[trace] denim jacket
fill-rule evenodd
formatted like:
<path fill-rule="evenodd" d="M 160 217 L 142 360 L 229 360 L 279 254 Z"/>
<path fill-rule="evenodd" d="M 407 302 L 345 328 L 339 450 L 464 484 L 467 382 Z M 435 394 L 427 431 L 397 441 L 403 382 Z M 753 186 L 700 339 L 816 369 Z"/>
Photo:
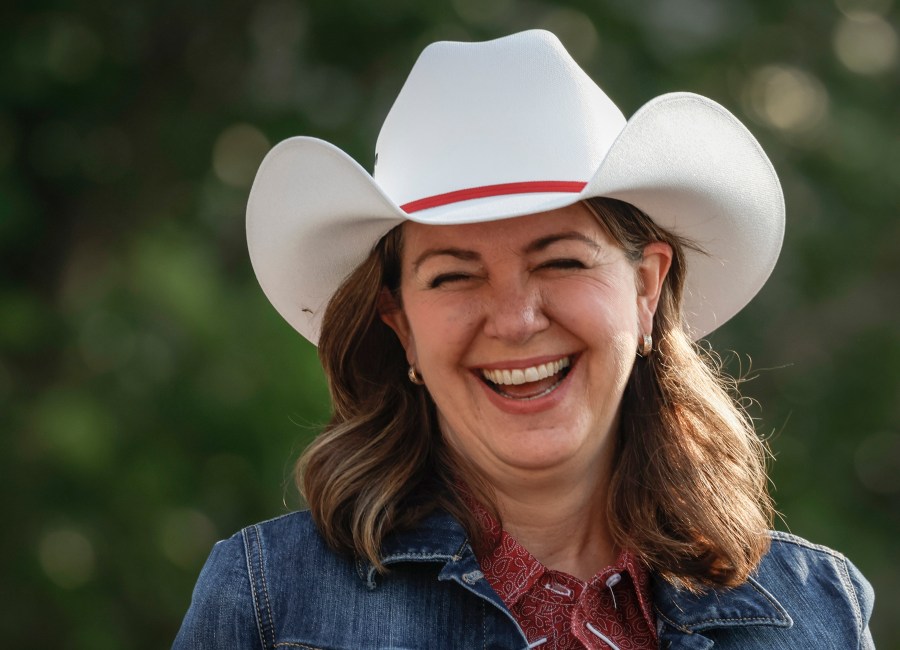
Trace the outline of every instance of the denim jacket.
<path fill-rule="evenodd" d="M 307 512 L 297 512 L 247 528 L 215 546 L 198 579 L 191 604 L 173 647 L 179 649 L 253 649 L 364 650 L 461 649 L 524 650 L 529 644 L 512 616 L 484 577 L 462 527 L 446 513 L 435 513 L 414 530 L 394 536 L 383 547 L 383 561 L 390 571 L 381 576 L 368 562 L 339 556 L 326 546 Z M 864 649 L 875 648 L 867 626 L 874 598 L 871 586 L 852 564 L 840 554 L 788 534 L 773 532 L 771 549 L 753 576 L 740 587 L 694 596 L 654 576 L 653 592 L 660 648 L 675 650 L 731 650 Z"/>

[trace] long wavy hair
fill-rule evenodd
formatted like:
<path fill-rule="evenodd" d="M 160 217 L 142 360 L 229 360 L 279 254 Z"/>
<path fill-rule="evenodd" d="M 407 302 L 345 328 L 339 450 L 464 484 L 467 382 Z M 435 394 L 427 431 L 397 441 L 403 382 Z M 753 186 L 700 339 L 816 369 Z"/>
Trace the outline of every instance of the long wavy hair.
<path fill-rule="evenodd" d="M 674 254 L 653 321 L 654 353 L 637 359 L 622 399 L 620 423 L 608 488 L 607 521 L 614 543 L 635 553 L 648 568 L 668 580 L 695 591 L 708 586 L 732 586 L 743 583 L 767 550 L 773 509 L 767 490 L 766 449 L 741 405 L 735 381 L 727 376 L 713 357 L 690 340 L 681 312 L 685 275 L 685 250 L 694 246 L 657 226 L 649 216 L 630 204 L 608 198 L 592 198 L 584 203 L 634 264 L 640 260 L 645 245 L 658 241 L 670 244 Z M 397 227 L 380 240 L 366 260 L 346 279 L 330 301 L 323 320 L 319 351 L 334 406 L 331 419 L 298 460 L 295 478 L 322 536 L 337 551 L 365 558 L 382 571 L 380 549 L 387 534 L 414 527 L 429 513 L 442 507 L 462 522 L 477 553 L 483 548 L 484 536 L 459 489 L 464 484 L 497 517 L 489 485 L 450 449 L 438 428 L 435 406 L 426 388 L 408 381 L 406 357 L 398 338 L 379 316 L 382 291 L 387 288 L 399 303 L 403 228 Z"/>

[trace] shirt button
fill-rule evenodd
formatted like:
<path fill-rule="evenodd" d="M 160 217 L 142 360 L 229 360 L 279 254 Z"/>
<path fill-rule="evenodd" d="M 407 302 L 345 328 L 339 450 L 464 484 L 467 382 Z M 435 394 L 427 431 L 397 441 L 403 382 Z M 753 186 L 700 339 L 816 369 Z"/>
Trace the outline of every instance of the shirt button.
<path fill-rule="evenodd" d="M 617 610 L 617 605 L 615 596 L 615 592 L 613 591 L 613 587 L 621 581 L 622 577 L 620 573 L 614 573 L 607 579 L 605 583 L 610 593 L 611 599 L 612 597 L 613 608 Z"/>
<path fill-rule="evenodd" d="M 543 586 L 550 591 L 556 594 L 567 597 L 571 597 L 574 595 L 574 591 L 566 586 L 559 583 L 553 582 L 548 582 Z"/>

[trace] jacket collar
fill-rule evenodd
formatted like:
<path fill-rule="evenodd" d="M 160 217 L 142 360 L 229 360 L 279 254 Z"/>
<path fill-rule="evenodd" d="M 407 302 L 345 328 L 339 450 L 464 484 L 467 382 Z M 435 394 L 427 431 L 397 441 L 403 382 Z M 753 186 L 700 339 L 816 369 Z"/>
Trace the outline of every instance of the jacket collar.
<path fill-rule="evenodd" d="M 437 510 L 428 515 L 416 528 L 391 534 L 383 543 L 381 561 L 386 566 L 406 562 L 438 562 L 446 564 L 458 564 L 464 560 L 474 560 L 474 555 L 468 543 L 468 538 L 464 529 L 450 514 L 442 510 Z M 367 559 L 358 558 L 356 563 L 359 575 L 369 589 L 375 589 L 377 570 Z"/>
<path fill-rule="evenodd" d="M 758 625 L 768 625 L 778 627 L 791 627 L 794 623 L 786 610 L 764 586 L 765 576 L 757 574 L 738 587 L 722 590 L 708 590 L 698 595 L 673 585 L 656 574 L 652 574 L 652 590 L 657 619 L 684 633 L 691 635 L 719 627 Z M 471 584 L 467 577 L 481 577 L 478 564 L 462 526 L 447 511 L 437 510 L 429 515 L 414 529 L 395 533 L 386 539 L 382 548 L 382 563 L 388 567 L 394 564 L 410 562 L 416 563 L 431 562 L 444 564 L 440 579 L 455 577 Z M 368 560 L 360 558 L 357 562 L 357 572 L 370 590 L 376 587 L 377 570 Z"/>
<path fill-rule="evenodd" d="M 676 587 L 654 573 L 653 578 L 653 597 L 657 614 L 661 620 L 684 633 L 691 634 L 718 627 L 765 625 L 780 627 L 790 627 L 794 624 L 786 610 L 778 601 L 759 581 L 760 576 L 752 577 L 738 587 L 727 589 L 709 589 L 700 594 L 693 594 L 687 590 Z"/>

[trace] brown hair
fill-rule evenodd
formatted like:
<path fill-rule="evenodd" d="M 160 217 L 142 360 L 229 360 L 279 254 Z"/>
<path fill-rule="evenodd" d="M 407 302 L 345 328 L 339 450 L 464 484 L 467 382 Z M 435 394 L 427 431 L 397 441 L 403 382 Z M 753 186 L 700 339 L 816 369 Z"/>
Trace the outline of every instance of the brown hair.
<path fill-rule="evenodd" d="M 613 199 L 595 198 L 584 202 L 633 263 L 640 260 L 645 245 L 659 240 L 673 246 L 673 259 L 654 318 L 654 353 L 637 360 L 622 399 L 621 417 L 608 493 L 608 524 L 615 543 L 634 552 L 649 567 L 667 579 L 695 590 L 705 585 L 732 586 L 744 582 L 767 550 L 772 507 L 766 488 L 765 447 L 737 400 L 735 383 L 689 338 L 680 313 L 685 279 L 685 250 L 694 246 L 662 229 L 636 207 Z M 437 428 L 435 406 L 425 389 L 408 382 L 405 353 L 394 333 L 379 317 L 379 297 L 384 287 L 399 297 L 402 230 L 399 226 L 386 235 L 335 293 L 324 315 L 319 351 L 333 400 L 332 420 L 299 459 L 295 475 L 322 535 L 334 549 L 364 557 L 381 569 L 381 543 L 390 532 L 414 526 L 433 509 L 444 508 L 462 522 L 477 552 L 483 541 L 482 532 L 456 487 L 461 480 L 497 515 L 490 501 L 490 488 L 451 451 Z"/>

